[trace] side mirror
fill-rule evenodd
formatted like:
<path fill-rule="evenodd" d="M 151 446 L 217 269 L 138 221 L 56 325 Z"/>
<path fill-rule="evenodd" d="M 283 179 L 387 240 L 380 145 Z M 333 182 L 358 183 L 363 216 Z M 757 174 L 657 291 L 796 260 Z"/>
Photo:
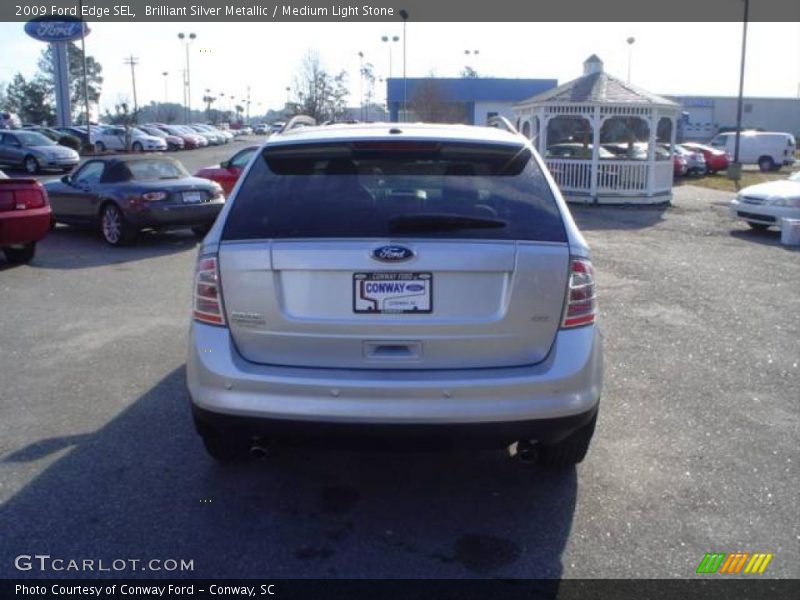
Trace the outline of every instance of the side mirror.
<path fill-rule="evenodd" d="M 220 165 L 221 168 L 226 169 L 230 168 L 231 164 L 229 163 L 231 162 L 226 160 L 221 162 Z"/>
<path fill-rule="evenodd" d="M 61 177 L 61 182 L 67 185 L 72 185 L 72 176 L 68 174 Z"/>

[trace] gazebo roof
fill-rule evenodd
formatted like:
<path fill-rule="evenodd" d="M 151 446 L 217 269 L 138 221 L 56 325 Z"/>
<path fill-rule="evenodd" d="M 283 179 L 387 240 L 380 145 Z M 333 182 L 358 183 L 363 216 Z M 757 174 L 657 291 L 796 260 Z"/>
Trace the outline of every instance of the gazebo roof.
<path fill-rule="evenodd" d="M 678 108 L 678 104 L 666 98 L 649 92 L 602 71 L 602 62 L 596 55 L 592 55 L 584 63 L 584 75 L 576 79 L 517 103 L 517 107 L 528 106 L 536 104 L 568 103 L 652 106 L 656 105 Z"/>

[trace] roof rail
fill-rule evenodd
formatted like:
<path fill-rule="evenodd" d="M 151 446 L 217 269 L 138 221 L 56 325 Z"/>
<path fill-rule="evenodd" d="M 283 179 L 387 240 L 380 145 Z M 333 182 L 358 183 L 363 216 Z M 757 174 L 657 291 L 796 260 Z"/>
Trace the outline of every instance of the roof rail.
<path fill-rule="evenodd" d="M 520 133 L 512 123 L 505 117 L 498 115 L 487 118 L 487 126 L 503 129 L 513 134 L 520 135 Z"/>
<path fill-rule="evenodd" d="M 296 115 L 291 118 L 282 128 L 280 131 L 281 134 L 297 128 L 303 127 L 316 126 L 317 124 L 315 119 L 309 116 L 305 115 Z"/>
<path fill-rule="evenodd" d="M 337 120 L 333 119 L 333 120 L 324 121 L 319 125 L 325 126 L 343 124 L 358 124 L 362 122 L 360 120 L 354 119 Z"/>

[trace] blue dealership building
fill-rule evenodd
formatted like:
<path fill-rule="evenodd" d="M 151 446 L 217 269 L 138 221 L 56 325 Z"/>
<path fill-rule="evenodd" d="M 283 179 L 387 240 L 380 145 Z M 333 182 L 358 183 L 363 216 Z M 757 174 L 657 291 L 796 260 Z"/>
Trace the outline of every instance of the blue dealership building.
<path fill-rule="evenodd" d="M 513 104 L 541 93 L 557 86 L 557 79 L 517 79 L 480 77 L 474 78 L 393 78 L 387 79 L 387 99 L 390 121 L 411 120 L 455 122 L 471 124 L 485 124 L 488 118 L 499 115 L 514 121 Z M 408 99 L 408 119 L 402 119 L 404 98 Z"/>

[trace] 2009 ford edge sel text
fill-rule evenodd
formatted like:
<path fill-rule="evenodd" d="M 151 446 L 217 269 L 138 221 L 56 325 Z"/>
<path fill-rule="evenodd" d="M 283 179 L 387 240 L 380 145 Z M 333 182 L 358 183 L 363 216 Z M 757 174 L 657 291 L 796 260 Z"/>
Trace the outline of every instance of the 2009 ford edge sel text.
<path fill-rule="evenodd" d="M 259 453 L 271 444 L 360 441 L 416 447 L 427 443 L 492 448 L 516 447 L 550 468 L 568 467 L 584 459 L 594 430 L 602 384 L 602 344 L 597 326 L 594 273 L 588 248 L 556 186 L 531 144 L 517 133 L 490 127 L 381 123 L 292 128 L 270 138 L 254 156 L 199 252 L 194 282 L 194 306 L 186 376 L 196 425 L 210 455 L 222 461 Z"/>

